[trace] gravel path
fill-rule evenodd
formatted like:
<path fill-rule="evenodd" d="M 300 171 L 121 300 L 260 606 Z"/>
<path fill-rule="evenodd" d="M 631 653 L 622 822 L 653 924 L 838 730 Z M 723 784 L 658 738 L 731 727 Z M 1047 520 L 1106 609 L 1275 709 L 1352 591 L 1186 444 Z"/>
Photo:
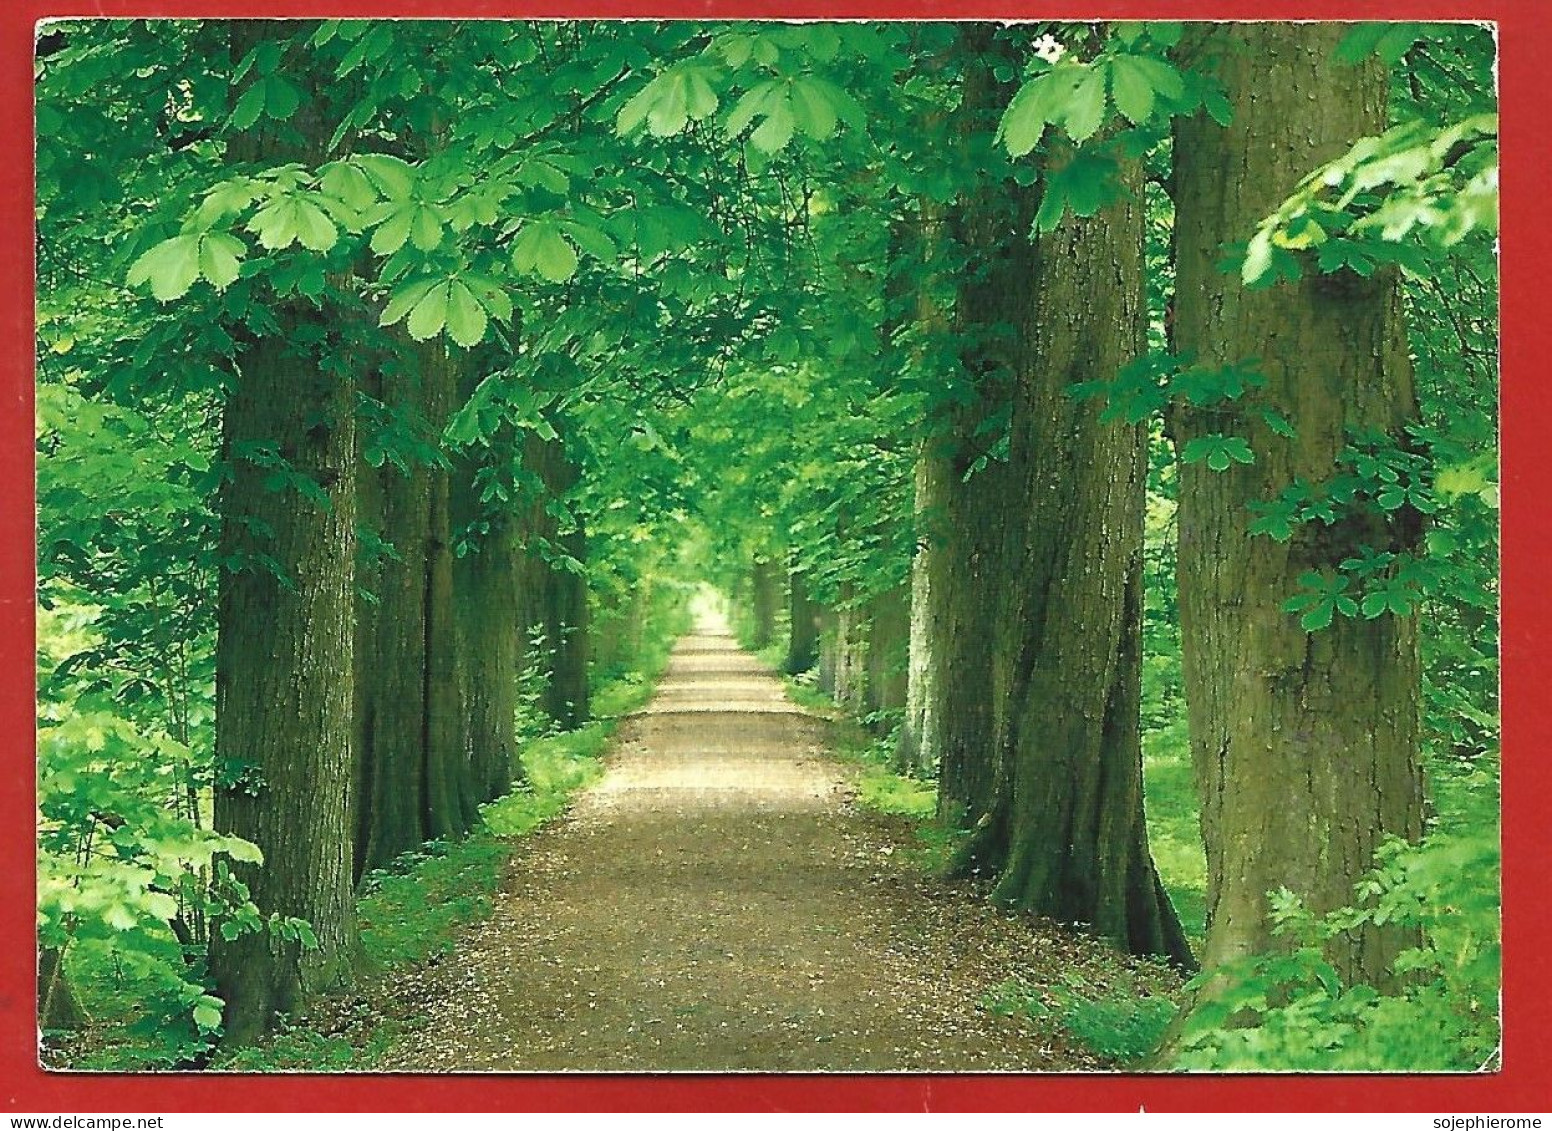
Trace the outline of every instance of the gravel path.
<path fill-rule="evenodd" d="M 521 843 L 492 917 L 471 932 L 455 955 L 415 976 L 409 988 L 429 1020 L 392 1050 L 380 1067 L 400 1071 L 716 1071 L 1063 1070 L 1104 1067 L 1054 1034 L 987 1012 L 977 1004 L 990 987 L 1036 961 L 1047 969 L 1096 945 L 1072 933 L 1003 915 L 969 893 L 925 881 L 908 862 L 910 835 L 903 823 L 858 809 L 849 802 L 851 770 L 826 752 L 827 722 L 795 707 L 776 678 L 738 648 L 721 623 L 707 620 L 679 643 L 651 704 L 622 724 L 606 776 L 580 797 L 567 818 Z"/>

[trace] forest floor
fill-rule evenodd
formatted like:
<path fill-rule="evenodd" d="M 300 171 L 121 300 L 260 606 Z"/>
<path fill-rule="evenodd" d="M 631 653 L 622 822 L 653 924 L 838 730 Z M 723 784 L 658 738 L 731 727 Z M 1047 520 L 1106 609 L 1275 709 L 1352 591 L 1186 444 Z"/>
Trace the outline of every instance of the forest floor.
<path fill-rule="evenodd" d="M 998 912 L 972 891 L 930 880 L 913 861 L 914 832 L 907 821 L 861 809 L 853 801 L 855 768 L 828 753 L 827 721 L 794 706 L 778 679 L 737 646 L 720 621 L 704 620 L 678 646 L 650 704 L 622 724 L 606 776 L 579 797 L 568 816 L 520 843 L 490 918 L 471 930 L 454 953 L 399 980 L 393 992 L 426 1018 L 376 1065 L 388 1071 L 812 1071 L 969 1070 L 1062 1071 L 1111 1067 L 1060 1029 L 994 1013 L 981 1003 L 1009 978 L 1034 986 L 1060 984 L 1062 973 L 1093 965 L 1097 941 L 1058 926 Z"/>

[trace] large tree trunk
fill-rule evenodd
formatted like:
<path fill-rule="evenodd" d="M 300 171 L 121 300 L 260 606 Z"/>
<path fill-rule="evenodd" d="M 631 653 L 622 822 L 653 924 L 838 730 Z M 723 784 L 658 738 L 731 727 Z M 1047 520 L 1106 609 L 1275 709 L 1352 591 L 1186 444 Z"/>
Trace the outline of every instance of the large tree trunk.
<path fill-rule="evenodd" d="M 915 541 L 910 574 L 909 629 L 905 715 L 892 765 L 897 772 L 928 775 L 938 767 L 940 755 L 937 718 L 934 708 L 937 696 L 936 685 L 941 676 L 941 661 L 933 646 L 941 630 L 936 625 L 941 597 L 931 590 L 931 577 L 940 568 L 933 556 L 948 552 L 941 539 L 929 536 L 929 517 L 939 505 L 938 497 L 944 489 L 942 478 L 947 474 L 943 459 L 932 454 L 931 445 L 923 443 L 916 457 L 913 514 Z"/>
<path fill-rule="evenodd" d="M 998 473 L 997 494 L 978 507 L 977 524 L 1005 596 L 981 642 L 994 655 L 986 752 L 943 750 L 971 836 L 963 848 L 959 867 L 996 875 L 995 898 L 1062 921 L 1082 922 L 1135 953 L 1158 954 L 1189 965 L 1191 953 L 1149 855 L 1143 811 L 1140 736 L 1141 561 L 1146 460 L 1145 435 L 1138 427 L 1099 424 L 1097 407 L 1073 400 L 1073 383 L 1110 377 L 1145 349 L 1141 170 L 1123 169 L 1120 199 L 1092 219 L 1070 218 L 1032 245 L 1024 240 L 1038 205 L 1038 190 L 991 185 L 965 203 L 955 223 L 969 262 L 980 267 L 961 288 L 959 320 L 972 351 L 967 364 L 1012 382 L 1009 461 Z M 1000 104 L 985 53 L 966 77 L 965 110 Z M 987 583 L 967 588 L 966 598 L 990 606 Z"/>
<path fill-rule="evenodd" d="M 837 611 L 834 641 L 835 655 L 835 686 L 833 697 L 838 704 L 853 715 L 860 715 L 865 709 L 866 673 L 869 626 L 864 610 L 853 602 L 852 587 L 846 584 L 841 591 L 840 607 Z"/>
<path fill-rule="evenodd" d="M 358 522 L 369 547 L 380 539 L 382 547 L 363 555 L 356 604 L 354 707 L 355 728 L 354 871 L 356 880 L 419 842 L 421 801 L 419 765 L 420 720 L 423 716 L 423 683 L 419 677 L 418 642 L 424 639 L 424 602 L 419 570 L 409 561 L 425 539 L 408 527 L 411 519 L 422 512 L 414 504 L 421 469 L 403 474 L 388 461 L 376 469 L 363 462 L 358 465 Z M 394 403 L 396 383 L 390 370 L 369 375 L 365 392 L 386 403 Z"/>
<path fill-rule="evenodd" d="M 1142 555 L 1147 436 L 1142 427 L 1100 423 L 1098 406 L 1073 399 L 1072 384 L 1111 376 L 1145 351 L 1142 184 L 1139 168 L 1123 172 L 1122 199 L 1092 219 L 1071 219 L 1038 240 L 1030 283 L 1039 304 L 1026 309 L 1010 441 L 1011 495 L 1022 503 L 1009 523 L 1008 596 L 999 648 L 998 690 L 1005 698 L 1001 737 L 1012 785 L 982 845 L 1002 867 L 994 895 L 1060 921 L 1079 921 L 1137 954 L 1158 954 L 1189 966 L 1191 951 L 1150 858 L 1144 818 L 1140 734 Z"/>
<path fill-rule="evenodd" d="M 356 877 L 385 864 L 426 840 L 425 750 L 428 547 L 430 542 L 430 517 L 426 503 L 430 490 L 431 469 L 424 463 L 411 464 L 405 471 L 386 460 L 379 468 L 361 467 L 361 525 L 387 544 L 361 585 L 366 594 L 357 601 L 356 723 L 357 751 Z M 374 383 L 384 405 L 419 415 L 421 376 L 408 366 L 388 365 Z"/>
<path fill-rule="evenodd" d="M 469 776 L 470 764 L 465 713 L 466 674 L 462 659 L 464 651 L 457 596 L 454 591 L 452 497 L 450 473 L 446 462 L 430 467 L 426 501 L 428 538 L 426 545 L 424 675 L 425 684 L 423 732 L 425 789 L 425 827 L 428 838 L 452 839 L 464 835 L 478 819 Z M 440 435 L 454 409 L 460 383 L 457 363 L 445 341 L 434 340 L 414 350 L 422 382 L 423 411 L 434 434 Z"/>
<path fill-rule="evenodd" d="M 1027 303 L 1032 255 L 1025 238 L 1033 212 L 1015 214 L 1003 185 L 983 185 L 951 205 L 945 220 L 945 244 L 933 257 L 958 273 L 951 328 L 969 389 L 942 413 L 927 441 L 918 466 L 916 506 L 919 544 L 925 541 L 927 575 L 919 584 L 932 601 L 930 650 L 935 674 L 923 712 L 935 728 L 927 741 L 936 748 L 939 766 L 939 811 L 944 820 L 967 830 L 983 827 L 995 806 L 1002 776 L 1001 752 L 996 743 L 998 691 L 994 686 L 994 643 L 1003 612 L 997 599 L 1005 587 L 1004 528 L 1015 506 L 1007 463 L 990 455 L 997 436 L 987 425 L 1008 412 L 1012 374 L 1004 325 L 1020 303 Z M 964 25 L 960 47 L 964 69 L 961 103 L 952 126 L 962 144 L 991 133 L 1010 93 L 992 78 L 993 56 L 1008 62 L 992 24 Z M 970 861 L 965 870 L 977 870 L 980 862 Z"/>
<path fill-rule="evenodd" d="M 464 677 L 464 710 L 470 793 L 477 803 L 487 802 L 507 792 L 523 773 L 515 745 L 515 718 L 522 648 L 515 538 L 510 518 L 505 512 L 493 513 L 479 500 L 474 480 L 476 465 L 466 460 L 456 468 L 453 489 L 453 519 L 456 532 L 477 521 L 487 528 L 471 536 L 468 552 L 453 561 L 461 646 L 459 660 Z M 500 453 L 513 442 L 509 433 L 498 438 L 493 450 Z"/>
<path fill-rule="evenodd" d="M 1181 412 L 1170 422 L 1178 445 L 1212 432 L 1246 436 L 1256 461 L 1218 473 L 1195 461 L 1180 468 L 1179 561 L 1185 683 L 1208 866 L 1208 928 L 1203 963 L 1209 967 L 1274 947 L 1266 893 L 1286 885 L 1320 911 L 1348 903 L 1381 838 L 1419 836 L 1422 808 L 1418 762 L 1419 662 L 1415 618 L 1386 615 L 1374 620 L 1343 617 L 1311 634 L 1283 606 L 1307 571 L 1330 575 L 1362 546 L 1405 552 L 1416 543 L 1415 524 L 1354 511 L 1335 525 L 1307 524 L 1285 544 L 1248 534 L 1248 503 L 1270 499 L 1297 480 L 1317 485 L 1330 478 L 1351 429 L 1375 430 L 1406 446 L 1405 427 L 1417 414 L 1395 275 L 1387 270 L 1365 279 L 1345 271 L 1251 292 L 1220 268 L 1221 244 L 1245 239 L 1311 169 L 1345 151 L 1356 138 L 1385 129 L 1386 74 L 1380 64 L 1335 65 L 1330 56 L 1346 25 L 1262 23 L 1204 28 L 1187 47 L 1223 82 L 1235 114 L 1227 129 L 1200 115 L 1176 124 L 1175 348 L 1210 366 L 1251 364 L 1267 379 L 1254 404 L 1273 406 L 1292 422 L 1296 436 L 1281 438 L 1245 402 Z M 1404 938 L 1367 929 L 1332 940 L 1332 960 L 1346 978 L 1381 981 Z"/>
<path fill-rule="evenodd" d="M 913 548 L 909 577 L 909 615 L 904 716 L 892 762 L 895 771 L 926 776 L 938 771 L 941 757 L 941 725 L 936 708 L 943 663 L 938 647 L 942 627 L 938 624 L 944 595 L 932 589 L 932 579 L 947 567 L 940 557 L 952 553 L 953 532 L 944 522 L 946 492 L 964 487 L 950 482 L 951 468 L 938 433 L 942 420 L 931 420 L 916 449 L 913 504 Z M 896 304 L 888 313 L 910 305 L 919 343 L 949 332 L 949 313 L 939 293 L 926 283 L 944 252 L 942 234 L 944 207 L 922 198 L 914 223 L 902 223 L 893 228 L 890 249 L 893 272 L 885 294 Z M 889 332 L 890 358 L 901 359 L 893 326 Z M 942 117 L 936 115 L 923 122 L 926 129 L 939 128 Z"/>
<path fill-rule="evenodd" d="M 229 939 L 214 931 L 208 963 L 225 1007 L 225 1041 L 238 1046 L 258 1038 L 277 1013 L 293 1011 L 310 993 L 348 981 L 357 952 L 352 877 L 353 624 L 356 550 L 355 387 L 324 359 L 350 354 L 329 315 L 302 301 L 272 306 L 277 330 L 244 342 L 237 360 L 238 375 L 224 409 L 222 452 L 230 473 L 220 497 L 221 528 L 216 669 L 215 829 L 255 842 L 264 854 L 263 866 L 233 865 L 262 913 L 307 920 L 318 944 L 311 949 L 266 929 Z M 315 161 L 327 134 L 311 103 L 287 125 L 301 135 L 299 144 L 284 144 L 252 131 L 233 137 L 228 156 L 237 162 Z M 256 21 L 234 25 L 233 56 L 241 59 L 253 45 L 290 29 Z M 312 481 L 322 498 L 290 486 L 276 488 L 267 450 L 277 453 L 293 473 Z"/>
<path fill-rule="evenodd" d="M 1005 582 L 1001 543 L 1009 468 L 1001 461 L 990 463 L 965 482 L 966 458 L 958 456 L 945 460 L 949 473 L 942 478 L 941 506 L 929 536 L 941 540 L 928 559 L 932 570 L 927 584 L 933 603 L 930 648 L 935 675 L 928 685 L 924 714 L 932 723 L 929 742 L 936 746 L 939 762 L 939 811 L 946 820 L 963 828 L 976 828 L 994 807 L 1001 773 L 1001 751 L 997 744 L 997 690 L 994 685 L 994 641 L 1002 611 L 1000 603 L 987 595 L 1001 593 Z"/>
<path fill-rule="evenodd" d="M 827 606 L 821 606 L 819 613 L 819 656 L 816 668 L 816 685 L 818 689 L 834 698 L 838 688 L 839 652 L 837 645 L 839 630 L 839 618 L 836 612 Z"/>
<path fill-rule="evenodd" d="M 219 597 L 216 696 L 216 760 L 222 777 L 215 796 L 215 829 L 255 842 L 264 854 L 263 866 L 233 866 L 262 913 L 307 919 L 320 945 L 312 951 L 262 930 L 228 941 L 215 932 L 209 965 L 226 1005 L 226 1040 L 246 1044 L 266 1029 L 275 1013 L 292 1011 L 308 993 L 347 979 L 354 953 L 351 814 L 355 515 L 352 387 L 308 356 L 297 356 L 282 337 L 270 337 L 248 348 L 241 359 L 242 375 L 226 406 L 223 449 L 232 476 L 222 496 L 222 561 L 242 564 L 222 572 Z M 266 484 L 273 471 L 241 454 L 266 441 L 278 440 L 292 467 L 327 491 L 327 504 Z M 285 575 L 279 578 L 264 560 L 271 559 Z"/>

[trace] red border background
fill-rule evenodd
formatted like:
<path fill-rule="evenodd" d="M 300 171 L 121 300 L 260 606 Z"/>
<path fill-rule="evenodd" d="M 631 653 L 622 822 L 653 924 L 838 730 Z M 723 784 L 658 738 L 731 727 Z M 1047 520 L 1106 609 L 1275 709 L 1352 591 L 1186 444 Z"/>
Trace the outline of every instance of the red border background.
<path fill-rule="evenodd" d="M 1552 1107 L 1552 914 L 1542 831 L 1552 825 L 1552 736 L 1540 693 L 1552 670 L 1538 639 L 1550 627 L 1548 589 L 1538 584 L 1537 566 L 1552 549 L 1546 499 L 1552 496 L 1552 457 L 1536 446 L 1552 429 L 1552 399 L 1540 361 L 1552 355 L 1552 329 L 1537 279 L 1552 263 L 1552 226 L 1545 222 L 1543 176 L 1552 171 L 1552 100 L 1544 95 L 1552 64 L 1552 4 L 1545 0 L 1069 0 L 1051 7 L 1034 0 L 831 0 L 161 0 L 0 0 L 0 123 L 13 151 L 0 169 L 0 275 L 10 283 L 0 301 L 0 673 L 0 734 L 7 736 L 0 761 L 0 937 L 12 940 L 0 955 L 0 1098 L 9 1111 L 77 1112 L 642 1110 L 649 1111 L 969 1110 L 1210 1111 L 1545 1111 Z M 34 21 L 49 16 L 259 16 L 290 16 L 816 18 L 1099 18 L 1491 19 L 1500 22 L 1504 178 L 1502 457 L 1506 1068 L 1499 1074 L 1460 1077 L 772 1076 L 367 1077 L 71 1076 L 44 1073 L 36 1067 L 33 983 L 33 594 L 32 51 Z"/>

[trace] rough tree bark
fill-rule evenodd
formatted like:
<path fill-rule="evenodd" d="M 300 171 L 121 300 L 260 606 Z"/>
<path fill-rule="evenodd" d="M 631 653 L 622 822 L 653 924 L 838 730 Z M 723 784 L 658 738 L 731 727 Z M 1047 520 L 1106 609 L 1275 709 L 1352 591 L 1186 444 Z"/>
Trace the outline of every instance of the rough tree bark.
<path fill-rule="evenodd" d="M 838 663 L 839 655 L 836 644 L 839 628 L 839 618 L 836 612 L 827 606 L 819 606 L 819 655 L 816 667 L 816 685 L 821 692 L 834 697 L 838 688 Z"/>
<path fill-rule="evenodd" d="M 1417 414 L 1396 278 L 1389 270 L 1365 279 L 1345 271 L 1251 292 L 1219 267 L 1222 243 L 1245 239 L 1310 170 L 1385 127 L 1386 74 L 1376 60 L 1354 67 L 1332 63 L 1332 51 L 1347 29 L 1339 24 L 1252 23 L 1204 28 L 1183 46 L 1224 84 L 1235 114 L 1226 129 L 1200 115 L 1176 124 L 1174 177 L 1176 281 L 1174 346 L 1208 365 L 1253 363 L 1267 381 L 1254 400 L 1282 411 L 1297 432 L 1292 439 L 1274 435 L 1247 404 L 1179 412 L 1170 423 L 1178 445 L 1212 432 L 1248 436 L 1256 462 L 1215 473 L 1199 462 L 1181 466 L 1179 521 L 1180 608 L 1192 747 L 1208 862 L 1208 927 L 1203 962 L 1210 967 L 1274 947 L 1266 893 L 1286 885 L 1318 911 L 1345 904 L 1383 836 L 1418 837 L 1423 809 L 1418 761 L 1419 664 L 1414 617 L 1337 618 L 1331 627 L 1310 634 L 1282 606 L 1306 571 L 1330 574 L 1362 545 L 1401 552 L 1414 547 L 1417 517 L 1402 511 L 1394 522 L 1355 512 L 1331 527 L 1310 523 L 1285 544 L 1248 534 L 1248 503 L 1269 499 L 1299 478 L 1316 485 L 1331 477 L 1351 429 L 1375 430 L 1406 446 L 1406 426 Z M 1404 937 L 1368 929 L 1333 940 L 1333 963 L 1349 979 L 1381 982 Z"/>
<path fill-rule="evenodd" d="M 221 526 L 217 640 L 214 828 L 255 842 L 264 854 L 263 866 L 233 866 L 262 913 L 307 920 L 319 945 L 309 949 L 266 929 L 229 939 L 214 931 L 209 958 L 210 972 L 225 1003 L 225 1042 L 249 1044 L 269 1026 L 276 1013 L 294 1010 L 309 994 L 349 981 L 358 948 L 353 911 L 351 801 L 352 778 L 353 634 L 356 541 L 355 388 L 350 373 L 329 359 L 353 356 L 328 314 L 294 300 L 271 307 L 278 327 L 258 338 L 244 338 L 237 359 L 238 374 L 223 410 L 222 454 L 230 473 L 220 495 Z M 289 124 L 301 141 L 287 144 L 259 131 L 234 135 L 227 154 L 235 163 L 309 161 L 320 155 L 328 133 L 310 100 Z M 269 20 L 233 24 L 232 50 L 238 60 L 262 40 L 290 33 Z M 273 486 L 271 451 L 323 493 Z"/>
<path fill-rule="evenodd" d="M 906 674 L 905 713 L 892 763 L 897 772 L 927 776 L 939 768 L 941 757 L 941 734 L 937 708 L 942 662 L 937 648 L 944 630 L 940 622 L 944 593 L 932 589 L 932 579 L 949 566 L 940 557 L 951 552 L 954 531 L 945 524 L 945 492 L 963 487 L 948 482 L 952 471 L 944 449 L 955 446 L 938 431 L 953 428 L 941 413 L 927 423 L 925 434 L 918 442 L 914 470 L 913 523 L 914 542 L 909 579 L 909 617 Z M 936 291 L 924 283 L 943 254 L 944 208 L 935 201 L 918 200 L 914 221 L 896 225 L 890 245 L 892 274 L 885 298 L 909 304 L 918 342 L 949 332 L 948 315 Z M 930 129 L 941 128 L 942 118 L 934 115 L 923 124 Z M 903 357 L 894 346 L 894 329 L 890 332 L 891 357 Z M 909 290 L 910 296 L 893 297 L 896 290 Z"/>
<path fill-rule="evenodd" d="M 969 322 L 979 364 L 1008 374 L 1012 384 L 1009 450 L 994 528 L 1003 535 L 999 563 L 1005 595 L 988 639 L 994 641 L 992 758 L 967 759 L 964 789 L 972 834 L 961 853 L 961 868 L 996 874 L 994 898 L 1059 920 L 1082 922 L 1137 954 L 1158 954 L 1187 966 L 1193 958 L 1149 854 L 1143 808 L 1140 735 L 1141 577 L 1147 437 L 1140 427 L 1099 423 L 1099 408 L 1071 396 L 1073 383 L 1110 377 L 1145 350 L 1141 168 L 1123 164 L 1118 199 L 1091 219 L 1071 217 L 1031 242 L 1007 234 L 1030 231 L 1039 189 L 992 185 L 970 200 L 959 218 L 960 240 L 981 269 L 961 290 L 962 320 Z M 966 77 L 966 106 L 997 104 L 987 61 Z"/>
<path fill-rule="evenodd" d="M 936 750 L 939 769 L 939 808 L 942 819 L 967 830 L 980 827 L 994 808 L 1002 769 L 997 730 L 993 639 L 1003 612 L 989 595 L 1004 591 L 1003 534 L 1011 504 L 1008 464 L 990 456 L 996 437 L 995 421 L 1009 412 L 1011 370 L 1005 358 L 1008 304 L 1016 297 L 1026 301 L 1031 255 L 1025 239 L 1033 213 L 1014 215 L 1001 184 L 977 187 L 949 206 L 934 261 L 957 274 L 950 327 L 968 391 L 943 409 L 925 443 L 917 471 L 917 543 L 925 543 L 925 576 L 914 582 L 927 593 L 933 608 L 922 616 L 932 632 L 927 645 L 932 670 L 920 714 L 932 724 L 922 735 L 923 748 Z M 1010 94 L 991 77 L 994 53 L 1008 54 L 996 41 L 993 24 L 965 24 L 959 49 L 964 69 L 961 103 L 949 125 L 962 145 L 990 135 Z"/>
<path fill-rule="evenodd" d="M 864 610 L 852 602 L 852 588 L 849 584 L 842 587 L 840 595 L 840 606 L 836 612 L 835 629 L 829 645 L 834 649 L 834 687 L 832 698 L 842 707 L 852 714 L 861 714 L 865 709 L 866 675 L 866 663 L 869 641 L 869 625 Z"/>
<path fill-rule="evenodd" d="M 378 467 L 360 466 L 360 525 L 388 544 L 383 553 L 372 558 L 362 578 L 356 613 L 356 880 L 425 840 L 423 771 L 425 700 L 426 585 L 429 514 L 424 503 L 429 487 L 429 467 L 418 463 L 401 472 L 390 460 Z M 396 361 L 372 376 L 368 392 L 387 405 L 409 408 L 420 403 L 418 374 Z"/>
<path fill-rule="evenodd" d="M 928 536 L 939 541 L 929 559 L 928 589 L 934 606 L 929 621 L 933 634 L 929 644 L 933 677 L 928 681 L 923 716 L 932 725 L 923 731 L 925 747 L 938 750 L 940 812 L 944 818 L 964 828 L 975 828 L 990 812 L 995 802 L 1001 760 L 998 746 L 993 642 L 1002 610 L 988 595 L 1001 592 L 1004 581 L 1001 544 L 1009 475 L 1003 461 L 989 462 L 966 482 L 963 477 L 974 459 L 973 429 L 959 430 L 960 449 L 937 467 L 938 506 L 929 518 Z"/>
<path fill-rule="evenodd" d="M 898 773 L 930 774 L 939 764 L 938 725 L 934 709 L 940 667 L 932 645 L 941 630 L 936 626 L 940 597 L 931 590 L 931 577 L 938 568 L 933 561 L 933 555 L 946 552 L 941 539 L 928 536 L 928 516 L 932 514 L 938 478 L 947 473 L 938 466 L 942 463 L 923 442 L 915 460 L 913 522 L 916 535 L 910 575 L 909 630 L 905 715 L 892 765 Z"/>
<path fill-rule="evenodd" d="M 425 788 L 425 826 L 428 838 L 452 839 L 464 835 L 478 819 L 471 786 L 469 753 L 466 743 L 464 650 L 458 605 L 460 596 L 455 594 L 450 467 L 444 461 L 429 468 L 425 590 L 425 640 L 424 647 L 425 711 L 423 737 Z M 460 384 L 459 363 L 449 343 L 435 339 L 416 348 L 424 414 L 435 435 L 440 436 L 454 410 Z"/>
<path fill-rule="evenodd" d="M 467 553 L 452 562 L 459 631 L 469 792 L 477 805 L 504 794 L 523 775 L 514 740 L 518 683 L 523 655 L 516 542 L 511 516 L 506 510 L 489 507 L 480 500 L 475 478 L 479 463 L 466 458 L 455 465 L 452 486 L 452 514 L 455 534 L 475 523 L 484 524 L 485 530 L 471 534 Z M 514 437 L 508 427 L 495 438 L 490 451 L 507 459 Z"/>
<path fill-rule="evenodd" d="M 1160 954 L 1187 966 L 1193 961 L 1187 941 L 1151 860 L 1144 817 L 1140 731 L 1142 556 L 1147 440 L 1142 427 L 1100 422 L 1098 405 L 1073 399 L 1072 384 L 1110 376 L 1145 351 L 1142 188 L 1139 168 L 1123 171 L 1121 200 L 1090 219 L 1071 219 L 1038 240 L 1031 286 L 1040 297 L 1029 313 L 1014 400 L 1009 457 L 1021 506 L 1009 523 L 1007 615 L 998 645 L 1003 718 L 999 743 L 1005 751 L 1011 787 L 980 846 L 1001 863 L 995 896 L 1062 921 L 1081 921 L 1138 954 Z"/>

